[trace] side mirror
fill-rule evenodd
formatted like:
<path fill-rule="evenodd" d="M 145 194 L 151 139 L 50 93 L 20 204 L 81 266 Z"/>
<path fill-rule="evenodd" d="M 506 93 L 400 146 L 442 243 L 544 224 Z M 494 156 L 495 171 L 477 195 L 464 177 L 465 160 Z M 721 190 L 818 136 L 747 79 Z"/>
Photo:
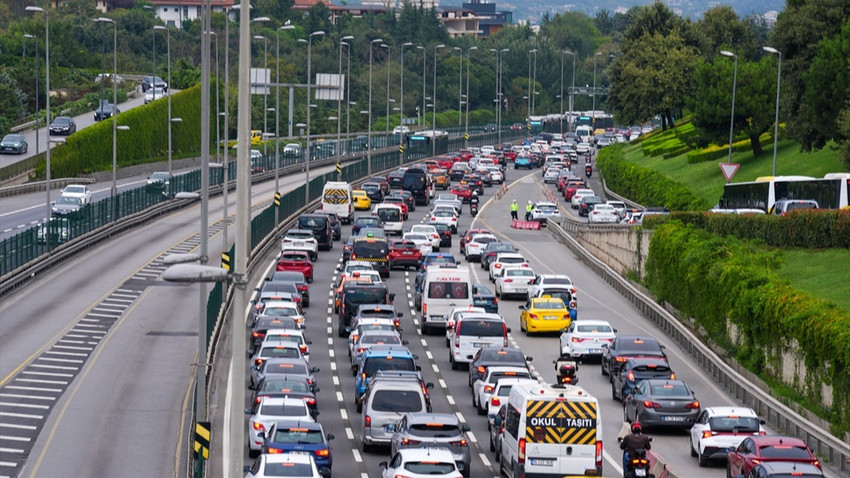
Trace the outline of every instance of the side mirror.
<path fill-rule="evenodd" d="M 612 329 L 614 333 L 617 333 L 618 332 L 616 328 L 614 328 Z M 607 346 L 607 344 L 603 345 L 606 346 Z"/>
<path fill-rule="evenodd" d="M 396 296 L 395 293 L 391 293 L 390 292 L 389 297 L 390 302 L 392 302 L 394 301 Z"/>
<path fill-rule="evenodd" d="M 415 354 L 414 353 L 413 358 L 416 360 L 420 359 L 419 358 L 419 356 Z"/>
<path fill-rule="evenodd" d="M 513 330 L 509 327 L 506 328 L 507 333 L 511 333 L 512 331 Z"/>
<path fill-rule="evenodd" d="M 420 372 L 421 372 L 421 366 L 417 365 L 416 368 L 417 371 Z"/>
<path fill-rule="evenodd" d="M 251 468 L 252 467 L 245 465 L 247 466 L 243 466 L 243 472 L 247 473 L 250 472 Z"/>
<path fill-rule="evenodd" d="M 252 414 L 252 410 L 250 408 L 246 408 L 244 411 L 244 412 L 246 415 L 250 415 Z"/>
<path fill-rule="evenodd" d="M 312 387 L 314 388 L 312 389 L 314 393 L 318 393 L 320 392 L 320 388 L 318 386 L 314 386 L 316 387 Z"/>
<path fill-rule="evenodd" d="M 312 367 L 311 370 L 312 373 L 319 373 L 320 371 L 321 370 L 317 367 Z"/>
<path fill-rule="evenodd" d="M 519 305 L 518 308 L 520 310 L 525 310 L 525 306 L 523 305 Z"/>
<path fill-rule="evenodd" d="M 465 424 L 461 426 L 462 432 L 468 432 L 472 429 L 471 428 L 469 425 Z"/>
<path fill-rule="evenodd" d="M 399 318 L 402 318 L 403 317 L 403 313 L 401 312 L 399 312 L 395 315 Z"/>
<path fill-rule="evenodd" d="M 434 388 L 434 384 L 432 382 L 428 382 L 427 384 L 426 382 L 426 389 L 430 389 L 429 390 Z"/>
<path fill-rule="evenodd" d="M 606 349 L 610 346 L 609 345 L 608 343 L 603 343 L 602 345 L 601 343 L 601 348 Z"/>
<path fill-rule="evenodd" d="M 312 341 L 311 340 L 307 340 L 306 343 L 308 345 L 312 345 Z"/>
<path fill-rule="evenodd" d="M 318 410 L 314 410 L 310 412 L 310 415 L 314 418 L 318 417 L 318 416 L 320 412 Z"/>
<path fill-rule="evenodd" d="M 530 356 L 526 356 L 526 361 L 529 362 L 533 361 L 533 357 Z"/>
<path fill-rule="evenodd" d="M 405 346 L 409 344 L 409 341 L 407 340 L 402 340 L 402 345 L 406 345 Z"/>
<path fill-rule="evenodd" d="M 332 434 L 327 434 L 326 436 L 326 440 L 329 441 L 336 439 L 334 438 L 336 437 Z"/>
<path fill-rule="evenodd" d="M 383 461 L 379 463 L 379 468 L 383 469 L 381 470 L 386 470 L 388 466 L 388 462 L 387 461 Z"/>

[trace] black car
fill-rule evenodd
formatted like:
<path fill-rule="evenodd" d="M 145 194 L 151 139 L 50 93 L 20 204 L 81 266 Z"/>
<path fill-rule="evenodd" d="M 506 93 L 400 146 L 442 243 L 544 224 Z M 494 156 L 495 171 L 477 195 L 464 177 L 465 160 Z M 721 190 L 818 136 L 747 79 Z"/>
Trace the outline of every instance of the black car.
<path fill-rule="evenodd" d="M 167 172 L 158 171 L 153 173 L 147 178 L 146 191 L 153 193 L 167 194 L 172 176 Z"/>
<path fill-rule="evenodd" d="M 512 244 L 504 242 L 492 242 L 487 244 L 487 245 L 482 253 L 480 261 L 483 270 L 489 270 L 490 263 L 493 261 L 500 252 L 512 252 L 519 253 L 518 249 Z"/>
<path fill-rule="evenodd" d="M 473 305 L 476 307 L 483 307 L 487 313 L 498 313 L 498 298 L 494 295 L 496 294 L 483 284 L 473 284 Z"/>
<path fill-rule="evenodd" d="M 451 181 L 460 181 L 467 173 L 467 169 L 453 168 L 449 171 L 449 177 Z"/>
<path fill-rule="evenodd" d="M 486 373 L 487 366 L 506 366 L 523 367 L 528 368 L 528 362 L 532 361 L 532 357 L 526 356 L 520 349 L 513 347 L 484 347 L 477 351 L 469 365 L 469 386 L 471 387 L 475 381 L 483 377 Z"/>
<path fill-rule="evenodd" d="M 354 242 L 357 236 L 355 234 L 351 234 L 343 247 L 343 262 L 346 262 L 350 260 L 351 254 L 353 247 Z"/>
<path fill-rule="evenodd" d="M 353 281 L 347 281 L 343 287 L 340 296 L 340 301 L 338 331 L 339 337 L 346 337 L 353 317 L 358 311 L 360 305 L 367 304 L 391 304 L 395 298 L 395 294 L 389 293 L 387 286 L 383 283 L 370 284 Z"/>
<path fill-rule="evenodd" d="M 49 126 L 49 130 L 50 134 L 55 135 L 63 135 L 67 136 L 76 132 L 77 128 L 76 124 L 72 118 L 65 116 L 59 116 L 54 119 Z"/>
<path fill-rule="evenodd" d="M 292 282 L 296 284 L 296 286 L 300 292 L 304 303 L 304 307 L 309 306 L 309 301 L 310 297 L 308 284 L 304 275 L 302 272 L 292 271 L 275 271 L 271 278 L 267 278 L 268 281 L 287 282 Z"/>
<path fill-rule="evenodd" d="M 480 176 L 474 173 L 467 173 L 461 179 L 460 183 L 468 185 L 473 191 L 478 191 L 479 195 L 484 193 L 483 185 L 483 181 Z"/>
<path fill-rule="evenodd" d="M 166 82 L 161 78 L 157 76 L 156 77 L 150 76 L 144 76 L 142 80 L 141 87 L 144 94 L 147 90 L 153 87 L 161 89 L 167 92 L 168 86 Z"/>
<path fill-rule="evenodd" d="M 361 228 L 365 227 L 376 228 L 382 228 L 383 224 L 382 220 L 377 216 L 361 216 L 356 218 L 352 224 L 352 236 L 358 236 Z"/>
<path fill-rule="evenodd" d="M 114 115 L 120 113 L 120 110 L 115 106 L 117 105 L 112 104 L 107 100 L 101 100 L 100 104 L 94 112 L 94 121 L 101 121 L 110 118 Z"/>
<path fill-rule="evenodd" d="M 639 381 L 647 379 L 675 379 L 673 373 L 665 359 L 661 358 L 630 358 L 620 364 L 620 367 L 615 369 L 615 373 L 611 374 L 612 399 L 624 401 L 627 394 L 630 394 Z"/>
<path fill-rule="evenodd" d="M 249 355 L 253 355 L 264 340 L 267 331 L 271 329 L 297 329 L 298 325 L 294 317 L 288 316 L 261 316 L 256 317 L 252 329 L 250 346 L 248 351 Z"/>
<path fill-rule="evenodd" d="M 83 207 L 82 199 L 76 197 L 64 196 L 60 196 L 51 206 L 51 215 L 55 217 L 58 216 L 67 216 L 72 215 L 78 211 Z"/>
<path fill-rule="evenodd" d="M 449 248 L 452 246 L 452 238 L 451 229 L 447 225 L 440 223 L 434 223 L 430 225 L 432 225 L 436 228 L 438 233 L 440 237 L 440 248 L 446 247 Z"/>
<path fill-rule="evenodd" d="M 394 171 L 389 173 L 387 177 L 387 181 L 389 184 L 390 189 L 402 189 L 403 185 L 404 171 Z"/>
<path fill-rule="evenodd" d="M 601 359 L 601 371 L 603 375 L 609 375 L 610 381 L 610 373 L 618 368 L 617 363 L 623 363 L 630 358 L 662 358 L 666 360 L 666 355 L 663 347 L 654 337 L 647 336 L 622 335 L 624 336 L 617 336 L 611 344 L 607 346 L 603 345 L 603 353 Z"/>
<path fill-rule="evenodd" d="M 601 204 L 605 202 L 601 197 L 597 196 L 588 196 L 582 198 L 579 207 L 579 215 L 584 217 L 588 216 L 593 206 L 597 204 Z"/>
<path fill-rule="evenodd" d="M 360 188 L 365 191 L 367 195 L 372 201 L 374 203 L 381 203 L 385 195 L 379 182 L 365 182 Z"/>
<path fill-rule="evenodd" d="M 327 216 L 330 222 L 330 225 L 333 232 L 333 240 L 341 240 L 341 222 L 338 217 L 336 213 L 326 211 L 322 209 L 317 209 L 319 210 L 314 211 L 314 214 L 319 214 Z"/>
<path fill-rule="evenodd" d="M 395 193 L 395 194 L 403 197 L 408 207 L 408 210 L 412 212 L 416 210 L 416 203 L 415 199 L 413 195 L 410 191 L 400 191 Z"/>

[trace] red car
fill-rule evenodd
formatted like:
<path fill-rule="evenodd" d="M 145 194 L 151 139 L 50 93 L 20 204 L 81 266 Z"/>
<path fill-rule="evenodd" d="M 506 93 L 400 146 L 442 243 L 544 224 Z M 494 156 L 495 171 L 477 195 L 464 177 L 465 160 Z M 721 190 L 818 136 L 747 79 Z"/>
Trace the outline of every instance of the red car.
<path fill-rule="evenodd" d="M 448 171 L 453 166 L 454 162 L 454 160 L 449 156 L 440 156 L 435 160 L 438 162 L 439 168 L 444 169 Z"/>
<path fill-rule="evenodd" d="M 503 154 L 504 158 L 508 161 L 513 161 L 516 159 L 517 153 L 511 149 L 503 149 Z"/>
<path fill-rule="evenodd" d="M 277 261 L 276 268 L 277 271 L 294 271 L 303 273 L 308 283 L 313 281 L 313 266 L 307 251 L 295 250 L 284 250 L 281 254 Z"/>
<path fill-rule="evenodd" d="M 572 180 L 567 183 L 563 190 L 564 192 L 564 196 L 565 200 L 570 201 L 575 194 L 578 188 L 585 188 L 585 184 L 581 181 Z"/>
<path fill-rule="evenodd" d="M 418 245 L 411 241 L 403 240 L 391 241 L 388 257 L 390 270 L 396 267 L 408 268 L 409 267 L 418 268 L 422 260 L 422 255 Z"/>
<path fill-rule="evenodd" d="M 457 184 L 452 186 L 449 193 L 456 195 L 462 202 L 468 202 L 471 200 L 473 189 L 466 185 Z"/>
<path fill-rule="evenodd" d="M 809 463 L 822 470 L 821 462 L 813 454 L 804 441 L 798 438 L 783 436 L 752 436 L 744 439 L 735 450 L 728 453 L 727 476 L 737 477 L 745 475 L 758 464 L 769 461 L 779 461 Z"/>
<path fill-rule="evenodd" d="M 460 250 L 464 252 L 466 243 L 476 234 L 492 234 L 492 232 L 487 229 L 469 229 L 461 236 L 460 241 Z"/>
<path fill-rule="evenodd" d="M 468 161 L 474 157 L 474 155 L 472 151 L 466 149 L 462 149 L 458 152 L 462 159 L 462 161 Z"/>
<path fill-rule="evenodd" d="M 404 197 L 398 196 L 392 195 L 394 196 L 389 196 L 385 197 L 383 203 L 395 204 L 401 207 L 403 217 L 404 221 L 408 219 L 408 206 L 407 202 Z"/>

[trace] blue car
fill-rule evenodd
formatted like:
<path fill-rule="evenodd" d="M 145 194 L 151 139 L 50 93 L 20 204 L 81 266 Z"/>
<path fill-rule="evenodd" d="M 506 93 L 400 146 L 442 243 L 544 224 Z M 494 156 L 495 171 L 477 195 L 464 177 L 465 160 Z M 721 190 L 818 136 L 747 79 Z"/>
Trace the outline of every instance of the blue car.
<path fill-rule="evenodd" d="M 359 412 L 362 406 L 361 397 L 366 391 L 367 386 L 370 380 L 377 372 L 382 370 L 391 371 L 406 371 L 415 372 L 419 370 L 415 363 L 416 358 L 407 347 L 399 345 L 376 345 L 371 347 L 368 351 L 364 353 L 358 367 L 355 379 L 355 402 Z"/>
<path fill-rule="evenodd" d="M 487 313 L 498 313 L 498 300 L 494 293 L 486 286 L 482 284 L 473 284 L 473 302 L 475 307 L 483 307 Z"/>
<path fill-rule="evenodd" d="M 288 453 L 309 454 L 314 458 L 316 465 L 320 470 L 324 467 L 330 472 L 333 462 L 329 441 L 334 439 L 334 435 L 324 433 L 322 426 L 318 423 L 287 419 L 277 421 L 270 429 L 264 440 L 263 453 L 268 454 Z"/>
<path fill-rule="evenodd" d="M 518 156 L 514 161 L 514 169 L 518 169 L 522 167 L 523 168 L 532 169 L 532 166 L 530 157 L 526 155 Z"/>

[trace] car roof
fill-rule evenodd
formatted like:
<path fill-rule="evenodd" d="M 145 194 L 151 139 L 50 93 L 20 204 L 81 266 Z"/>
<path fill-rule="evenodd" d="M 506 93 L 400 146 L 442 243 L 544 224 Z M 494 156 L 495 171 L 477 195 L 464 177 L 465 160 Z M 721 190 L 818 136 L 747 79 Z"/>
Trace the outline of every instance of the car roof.
<path fill-rule="evenodd" d="M 389 355 L 403 357 L 408 357 L 412 358 L 413 356 L 412 352 L 405 346 L 394 344 L 385 344 L 383 345 L 374 345 L 366 352 L 364 358 L 368 358 L 376 356 L 384 356 Z"/>
<path fill-rule="evenodd" d="M 724 417 L 733 416 L 758 418 L 754 410 L 744 407 L 709 407 L 704 409 L 703 410 L 711 417 L 717 417 L 719 416 Z"/>
<path fill-rule="evenodd" d="M 774 473 L 798 473 L 802 476 L 802 474 L 812 474 L 816 476 L 823 476 L 823 472 L 818 468 L 811 464 L 803 462 L 769 461 L 759 464 L 766 471 Z"/>
<path fill-rule="evenodd" d="M 452 413 L 409 413 L 405 415 L 408 419 L 408 423 L 429 423 L 452 424 L 460 424 L 460 421 L 456 415 Z"/>

